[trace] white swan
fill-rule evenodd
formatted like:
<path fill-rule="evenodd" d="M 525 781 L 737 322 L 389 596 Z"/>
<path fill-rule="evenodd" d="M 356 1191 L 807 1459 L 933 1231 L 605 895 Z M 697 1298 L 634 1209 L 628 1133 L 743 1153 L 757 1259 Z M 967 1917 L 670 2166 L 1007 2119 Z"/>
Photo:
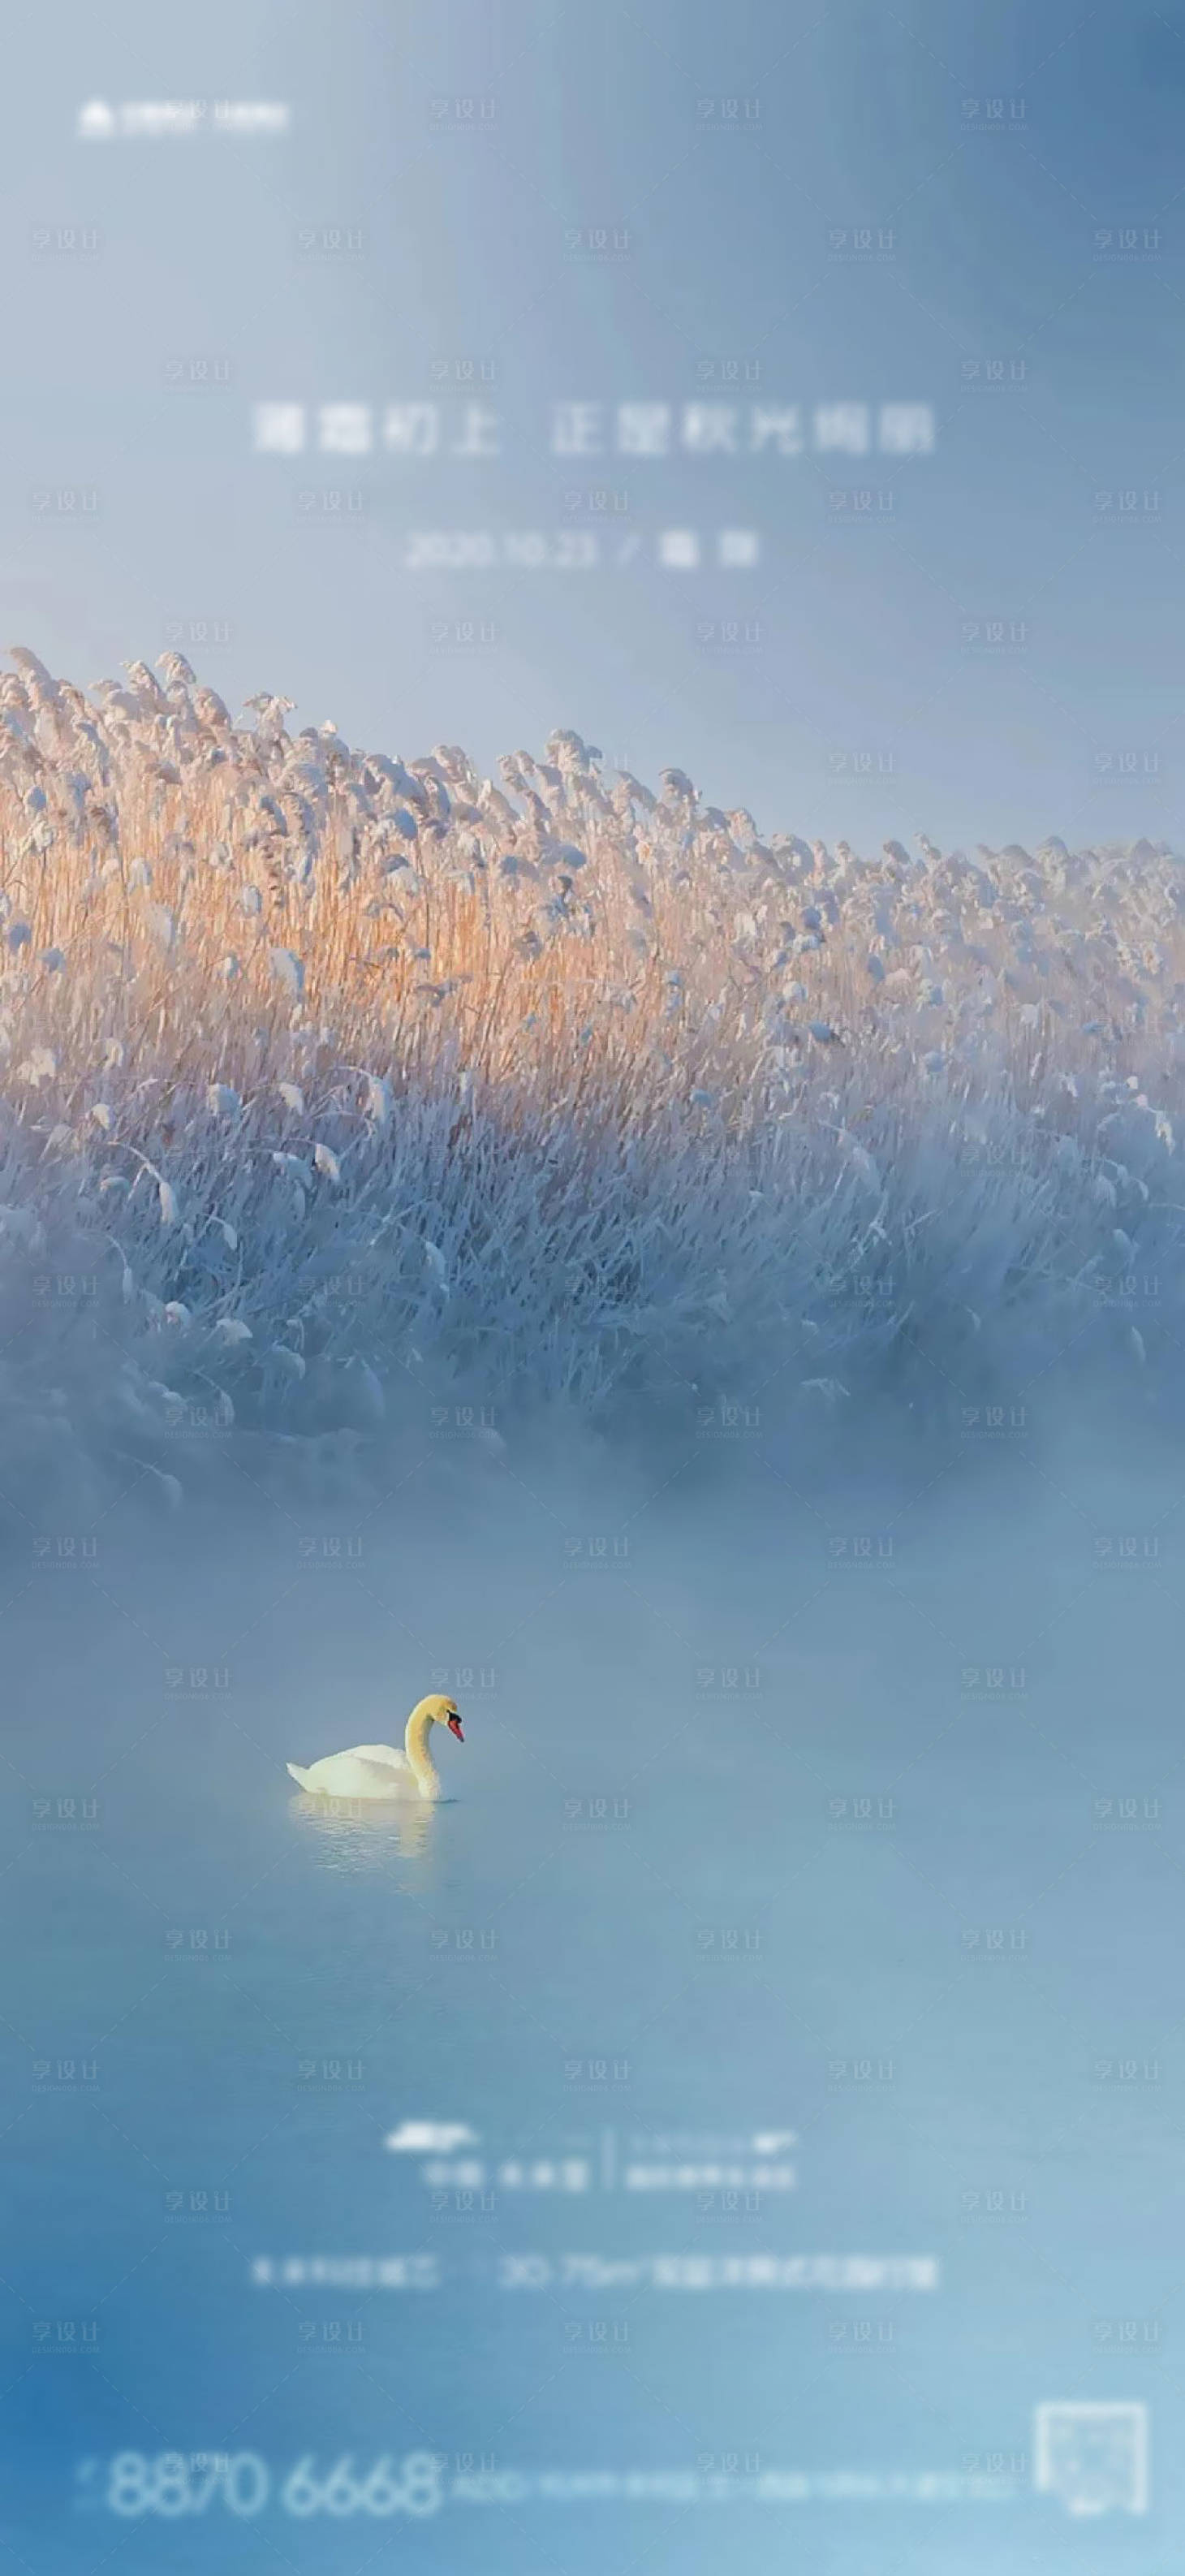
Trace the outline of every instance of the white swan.
<path fill-rule="evenodd" d="M 427 1746 L 432 1725 L 446 1725 L 458 1740 L 464 1742 L 463 1728 L 454 1700 L 438 1694 L 423 1698 L 410 1713 L 405 1730 L 405 1751 L 386 1745 L 361 1745 L 318 1760 L 308 1767 L 287 1763 L 289 1774 L 309 1795 L 339 1799 L 401 1800 L 416 1799 L 435 1801 L 441 1797 L 441 1784 Z"/>

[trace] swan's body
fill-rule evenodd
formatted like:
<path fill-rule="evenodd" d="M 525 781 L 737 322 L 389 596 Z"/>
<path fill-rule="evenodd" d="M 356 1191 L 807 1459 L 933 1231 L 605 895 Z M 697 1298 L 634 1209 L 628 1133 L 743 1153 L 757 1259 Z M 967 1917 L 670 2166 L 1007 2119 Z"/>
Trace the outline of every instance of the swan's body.
<path fill-rule="evenodd" d="M 422 1796 L 421 1789 L 404 1753 L 387 1745 L 358 1746 L 320 1759 L 306 1768 L 289 1762 L 287 1768 L 292 1777 L 309 1794 L 351 1799 L 362 1798 L 392 1799 Z"/>
<path fill-rule="evenodd" d="M 461 1722 L 453 1700 L 433 1694 L 418 1703 L 407 1720 L 404 1751 L 382 1744 L 357 1746 L 318 1760 L 306 1768 L 289 1762 L 286 1769 L 307 1794 L 337 1799 L 397 1801 L 440 1799 L 441 1784 L 428 1748 L 432 1725 L 445 1725 L 463 1742 Z"/>

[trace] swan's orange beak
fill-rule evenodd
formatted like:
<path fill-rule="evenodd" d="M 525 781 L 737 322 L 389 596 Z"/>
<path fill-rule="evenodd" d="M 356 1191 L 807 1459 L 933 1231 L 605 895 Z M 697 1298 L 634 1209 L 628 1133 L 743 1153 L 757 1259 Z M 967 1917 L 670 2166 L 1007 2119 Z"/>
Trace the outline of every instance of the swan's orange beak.
<path fill-rule="evenodd" d="M 458 1741 L 465 1741 L 460 1716 L 454 1713 L 447 1718 L 448 1729 L 453 1732 Z"/>

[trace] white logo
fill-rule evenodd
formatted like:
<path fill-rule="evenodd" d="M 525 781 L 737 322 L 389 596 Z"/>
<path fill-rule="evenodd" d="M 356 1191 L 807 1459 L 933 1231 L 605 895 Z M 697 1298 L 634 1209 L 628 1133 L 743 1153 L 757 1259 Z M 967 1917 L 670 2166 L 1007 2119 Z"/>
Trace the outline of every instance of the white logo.
<path fill-rule="evenodd" d="M 1034 2416 L 1034 2483 L 1037 2491 L 1057 2495 L 1068 2512 L 1075 2517 L 1094 2517 L 1113 2509 L 1140 2516 L 1149 2510 L 1149 2454 L 1147 2406 L 1139 2402 L 1072 2402 L 1039 2403 Z"/>
<path fill-rule="evenodd" d="M 394 2152 L 446 2154 L 459 2147 L 477 2145 L 478 2134 L 465 2124 L 406 2119 L 383 2140 L 387 2149 Z"/>

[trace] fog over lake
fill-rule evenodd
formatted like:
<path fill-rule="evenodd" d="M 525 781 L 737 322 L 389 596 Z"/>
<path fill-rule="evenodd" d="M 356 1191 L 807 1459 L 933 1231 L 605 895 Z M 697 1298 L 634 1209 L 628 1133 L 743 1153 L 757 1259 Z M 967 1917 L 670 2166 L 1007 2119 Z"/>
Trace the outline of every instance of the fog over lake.
<path fill-rule="evenodd" d="M 262 2539 L 297 2566 L 385 2544 L 384 2517 L 422 2568 L 599 2567 L 624 2547 L 708 2570 L 728 2546 L 756 2571 L 782 2567 L 791 2534 L 831 2568 L 866 2568 L 870 2519 L 897 2567 L 997 2569 L 1065 2546 L 1081 2525 L 1033 2490 L 1034 2409 L 1059 2399 L 1150 2404 L 1161 2510 L 1171 2515 L 1181 1861 L 1176 1703 L 1181 1489 L 1162 1458 L 991 1446 L 809 1498 L 755 1453 L 706 1464 L 702 1449 L 658 1491 L 604 1456 L 472 1462 L 462 1433 L 372 1507 L 325 1512 L 250 1498 L 237 1524 L 148 1532 L 129 1504 L 85 1555 L 40 1552 L 6 1576 L 11 1718 L 7 1798 L 12 2207 L 10 2535 L 53 2571 L 117 2545 L 119 2518 L 147 2521 L 171 2568 L 254 2568 Z M 457 1696 L 466 1743 L 444 1743 L 442 1804 L 342 1812 L 303 1798 L 283 1768 L 345 1743 L 401 1739 L 403 1712 L 430 1686 Z M 627 2495 L 624 2480 L 682 2476 L 694 2495 Z M 561 2477 L 601 2472 L 607 2491 L 579 2505 Z"/>

